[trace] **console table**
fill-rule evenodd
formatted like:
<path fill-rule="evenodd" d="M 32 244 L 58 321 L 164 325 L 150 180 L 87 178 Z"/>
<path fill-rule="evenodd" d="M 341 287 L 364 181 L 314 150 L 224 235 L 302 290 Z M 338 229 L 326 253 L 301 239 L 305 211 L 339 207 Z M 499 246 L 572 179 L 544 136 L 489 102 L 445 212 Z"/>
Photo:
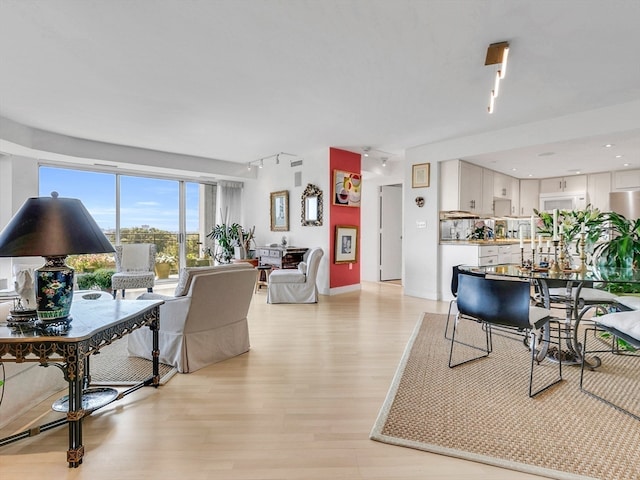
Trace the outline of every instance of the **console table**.
<path fill-rule="evenodd" d="M 304 254 L 307 252 L 308 248 L 296 247 L 285 247 L 279 246 L 273 247 L 269 246 L 257 247 L 257 255 L 259 259 L 259 265 L 269 265 L 276 268 L 291 269 L 295 269 L 302 260 L 303 262 Z"/>
<path fill-rule="evenodd" d="M 159 346 L 158 342 L 159 310 L 162 300 L 75 300 L 71 309 L 71 322 L 66 326 L 53 326 L 42 329 L 26 324 L 22 326 L 9 326 L 5 320 L 0 318 L 0 362 L 35 362 L 45 366 L 53 365 L 61 369 L 68 384 L 68 395 L 62 404 L 67 405 L 66 417 L 0 440 L 0 446 L 28 437 L 61 425 L 68 424 L 69 432 L 69 445 L 67 456 L 68 467 L 77 467 L 82 463 L 84 452 L 82 437 L 83 418 L 99 408 L 123 397 L 144 386 L 150 385 L 155 387 L 159 386 Z M 83 390 L 90 384 L 89 356 L 114 341 L 143 326 L 148 326 L 153 332 L 152 350 L 153 354 L 152 375 L 146 380 L 106 400 L 83 398 Z"/>

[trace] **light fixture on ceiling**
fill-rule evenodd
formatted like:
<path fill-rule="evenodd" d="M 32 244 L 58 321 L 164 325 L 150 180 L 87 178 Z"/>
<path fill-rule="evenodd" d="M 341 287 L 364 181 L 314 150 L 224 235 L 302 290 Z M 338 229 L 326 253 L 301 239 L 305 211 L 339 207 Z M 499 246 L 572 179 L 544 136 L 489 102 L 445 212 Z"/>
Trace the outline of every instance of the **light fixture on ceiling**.
<path fill-rule="evenodd" d="M 363 147 L 364 156 L 367 157 L 369 156 L 369 152 L 371 149 L 371 147 Z"/>
<path fill-rule="evenodd" d="M 488 48 L 485 61 L 485 66 L 490 65 L 498 65 L 499 67 L 495 74 L 494 87 L 491 91 L 488 112 L 493 113 L 495 105 L 495 100 L 498 96 L 500 87 L 500 80 L 505 78 L 506 73 L 507 61 L 509 50 L 509 43 L 505 41 L 491 44 Z"/>
<path fill-rule="evenodd" d="M 386 167 L 387 165 L 387 157 L 381 157 L 382 167 Z"/>
<path fill-rule="evenodd" d="M 606 144 L 602 146 L 605 148 L 611 148 L 615 145 L 613 144 Z"/>
<path fill-rule="evenodd" d="M 247 163 L 247 170 L 248 170 L 250 171 L 252 167 L 251 163 L 249 163 L 251 162 Z"/>

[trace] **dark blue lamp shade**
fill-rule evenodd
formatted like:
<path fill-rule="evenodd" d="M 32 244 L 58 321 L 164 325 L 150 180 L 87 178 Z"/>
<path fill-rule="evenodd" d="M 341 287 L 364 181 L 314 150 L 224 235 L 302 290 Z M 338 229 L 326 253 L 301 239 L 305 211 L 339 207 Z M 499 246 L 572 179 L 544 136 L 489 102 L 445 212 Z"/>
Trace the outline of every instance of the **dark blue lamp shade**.
<path fill-rule="evenodd" d="M 53 192 L 51 197 L 41 197 L 29 198 L 0 233 L 0 257 L 44 256 L 46 261 L 45 265 L 36 271 L 36 295 L 38 319 L 43 322 L 55 322 L 68 321 L 73 295 L 73 284 L 74 270 L 65 264 L 66 255 L 113 252 L 114 248 L 80 200 L 71 198 L 59 198 L 57 193 Z"/>

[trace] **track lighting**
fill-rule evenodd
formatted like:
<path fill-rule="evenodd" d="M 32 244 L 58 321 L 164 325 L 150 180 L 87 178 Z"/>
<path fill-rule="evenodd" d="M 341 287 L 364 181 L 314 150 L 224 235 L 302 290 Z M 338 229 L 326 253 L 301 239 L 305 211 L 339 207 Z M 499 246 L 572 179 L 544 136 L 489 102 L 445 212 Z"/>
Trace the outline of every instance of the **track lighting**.
<path fill-rule="evenodd" d="M 496 72 L 493 89 L 491 92 L 488 110 L 489 113 L 493 113 L 495 104 L 495 98 L 498 98 L 500 84 L 500 80 L 504 78 L 506 74 L 507 61 L 509 50 L 509 42 L 498 42 L 490 45 L 488 48 L 485 61 L 485 65 L 500 65 Z"/>
<path fill-rule="evenodd" d="M 248 163 L 247 164 L 247 170 L 248 170 L 250 171 L 252 167 L 250 162 Z"/>
<path fill-rule="evenodd" d="M 387 157 L 381 157 L 382 163 L 382 167 L 386 167 L 387 165 Z"/>
<path fill-rule="evenodd" d="M 371 149 L 371 147 L 363 147 L 364 157 L 368 157 L 369 156 L 369 152 Z"/>
<path fill-rule="evenodd" d="M 259 167 L 261 170 L 264 166 L 264 164 L 263 159 L 260 159 Z"/>

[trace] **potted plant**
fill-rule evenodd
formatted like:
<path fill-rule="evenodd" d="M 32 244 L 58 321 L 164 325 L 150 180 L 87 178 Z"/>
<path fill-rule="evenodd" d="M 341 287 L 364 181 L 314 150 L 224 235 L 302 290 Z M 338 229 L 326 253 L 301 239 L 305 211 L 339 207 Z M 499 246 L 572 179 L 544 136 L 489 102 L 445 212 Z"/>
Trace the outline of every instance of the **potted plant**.
<path fill-rule="evenodd" d="M 607 225 L 610 230 L 610 237 L 608 241 L 600 244 L 595 248 L 594 253 L 600 266 L 627 269 L 632 269 L 637 268 L 640 264 L 640 219 L 630 220 L 619 214 L 614 212 L 610 212 L 606 214 Z"/>
<path fill-rule="evenodd" d="M 172 265 L 176 263 L 176 259 L 174 256 L 162 253 L 156 256 L 155 265 L 156 274 L 159 279 L 164 279 L 168 278 Z"/>
<path fill-rule="evenodd" d="M 251 242 L 254 241 L 254 237 L 255 227 L 246 230 L 240 225 L 236 223 L 229 225 L 223 223 L 215 226 L 207 236 L 216 241 L 219 248 L 214 251 L 213 258 L 219 263 L 231 263 L 233 258 L 243 259 L 248 257 L 250 250 Z"/>

